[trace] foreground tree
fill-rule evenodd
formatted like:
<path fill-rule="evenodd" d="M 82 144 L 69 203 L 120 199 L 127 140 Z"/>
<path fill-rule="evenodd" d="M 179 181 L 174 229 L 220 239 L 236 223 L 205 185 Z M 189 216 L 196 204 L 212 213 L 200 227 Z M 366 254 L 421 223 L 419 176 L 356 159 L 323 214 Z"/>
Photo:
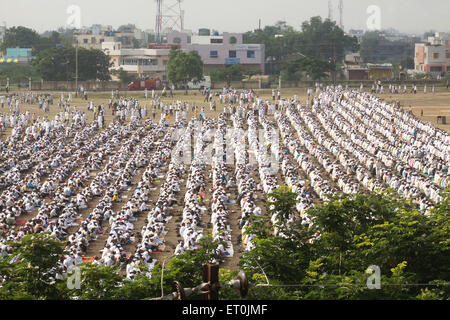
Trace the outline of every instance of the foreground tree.
<path fill-rule="evenodd" d="M 399 199 L 392 192 L 381 194 L 337 195 L 328 202 L 314 206 L 307 212 L 312 222 L 308 224 L 301 224 L 299 219 L 289 224 L 283 233 L 286 237 L 277 237 L 273 235 L 271 223 L 265 218 L 256 219 L 250 232 L 256 235 L 256 248 L 243 254 L 241 264 L 250 278 L 261 279 L 277 285 L 276 287 L 260 287 L 260 298 L 271 298 L 270 292 L 281 287 L 285 295 L 299 299 L 448 299 L 450 291 L 448 284 L 450 277 L 449 265 L 450 249 L 449 245 L 450 223 L 449 215 L 450 211 L 448 194 L 442 202 L 427 215 L 418 211 L 415 205 L 411 202 Z M 365 271 L 371 265 L 379 266 L 381 274 L 381 290 L 368 290 L 367 281 L 371 275 Z M 279 202 L 278 207 L 295 213 L 293 206 L 288 206 Z M 281 202 L 286 199 L 286 195 L 272 201 Z M 280 188 L 277 193 L 287 192 Z"/>
<path fill-rule="evenodd" d="M 64 299 L 67 293 L 64 289 L 65 282 L 56 278 L 57 272 L 55 268 L 57 262 L 63 253 L 63 249 L 64 243 L 46 233 L 26 235 L 20 242 L 15 242 L 7 243 L 13 250 L 11 256 L 2 256 L 0 259 L 0 274 L 4 277 L 4 281 L 0 289 L 0 299 Z"/>

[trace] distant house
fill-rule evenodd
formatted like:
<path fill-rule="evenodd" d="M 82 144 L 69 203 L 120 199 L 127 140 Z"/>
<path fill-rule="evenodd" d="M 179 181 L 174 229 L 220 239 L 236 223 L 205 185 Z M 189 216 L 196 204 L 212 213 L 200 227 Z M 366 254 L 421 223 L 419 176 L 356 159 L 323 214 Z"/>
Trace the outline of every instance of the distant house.
<path fill-rule="evenodd" d="M 259 71 L 264 74 L 265 70 L 265 48 L 264 44 L 243 44 L 243 33 L 224 33 L 220 35 L 218 32 L 212 32 L 208 29 L 200 29 L 198 35 L 191 35 L 181 32 L 172 32 L 167 35 L 167 42 L 170 44 L 176 44 L 180 45 L 181 49 L 187 51 L 196 51 L 200 56 L 204 64 L 204 72 L 208 72 L 213 71 L 237 64 L 243 66 L 248 70 Z"/>
<path fill-rule="evenodd" d="M 360 80 L 383 80 L 392 79 L 394 76 L 394 70 L 393 65 L 389 63 L 381 64 L 373 64 L 369 63 L 365 64 L 360 62 L 360 58 L 357 56 L 353 56 L 354 60 L 347 60 L 347 57 L 344 63 L 344 74 L 346 79 L 355 81 Z"/>
<path fill-rule="evenodd" d="M 426 42 L 415 44 L 415 71 L 420 72 L 429 73 L 438 76 L 442 75 L 449 71 L 450 61 L 450 34 L 446 33 L 436 33 L 434 37 L 429 37 Z"/>
<path fill-rule="evenodd" d="M 109 56 L 112 64 L 111 70 L 117 70 L 122 69 L 130 74 L 133 74 L 143 78 L 166 80 L 167 65 L 169 57 L 170 48 L 129 49 L 123 48 L 121 42 L 102 42 L 102 51 Z"/>

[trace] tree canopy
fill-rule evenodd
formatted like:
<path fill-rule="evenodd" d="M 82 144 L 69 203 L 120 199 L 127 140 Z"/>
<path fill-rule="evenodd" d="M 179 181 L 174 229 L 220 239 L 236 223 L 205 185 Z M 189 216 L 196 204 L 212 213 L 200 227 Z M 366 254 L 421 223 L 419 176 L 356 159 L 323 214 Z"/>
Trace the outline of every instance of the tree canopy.
<path fill-rule="evenodd" d="M 450 274 L 448 267 L 450 263 L 449 240 L 450 222 L 449 197 L 427 216 L 417 210 L 412 203 L 399 199 L 394 194 L 379 194 L 337 195 L 328 202 L 312 207 L 307 213 L 311 218 L 311 224 L 301 224 L 302 218 L 290 225 L 290 230 L 283 231 L 290 237 L 277 237 L 273 235 L 273 226 L 268 222 L 254 224 L 259 228 L 267 228 L 268 232 L 251 232 L 257 235 L 256 249 L 245 253 L 240 261 L 250 278 L 268 280 L 272 283 L 288 285 L 279 294 L 288 298 L 305 299 L 448 299 Z M 381 290 L 369 290 L 366 285 L 369 275 L 365 270 L 372 265 L 380 266 L 381 274 Z M 261 292 L 261 296 L 272 297 L 268 287 L 265 293 Z M 291 288 L 290 283 L 299 285 Z"/>
<path fill-rule="evenodd" d="M 300 32 L 296 30 L 282 21 L 277 22 L 274 26 L 267 26 L 262 30 L 255 30 L 244 34 L 244 43 L 265 44 L 265 50 L 266 60 L 268 64 L 268 71 L 272 73 L 279 73 L 281 64 L 302 55 L 315 57 L 327 61 L 338 62 L 342 60 L 346 52 L 356 52 L 359 48 L 357 38 L 344 35 L 343 30 L 338 27 L 334 21 L 324 20 L 318 16 L 303 22 Z"/>
<path fill-rule="evenodd" d="M 402 200 L 392 193 L 376 194 L 337 195 L 325 203 L 316 205 L 307 211 L 311 222 L 306 224 L 295 210 L 296 196 L 288 187 L 282 187 L 269 194 L 268 214 L 254 219 L 248 231 L 255 235 L 256 247 L 251 251 L 244 253 L 240 261 L 241 269 L 245 271 L 250 282 L 254 285 L 245 299 L 371 299 L 449 299 L 450 261 L 450 198 L 448 194 L 428 215 L 418 211 L 412 202 Z M 12 250 L 9 255 L 0 256 L 0 282 L 0 299 L 39 299 L 136 300 L 160 297 L 172 292 L 172 282 L 177 279 L 184 288 L 196 287 L 202 280 L 202 265 L 218 260 L 217 248 L 219 244 L 208 232 L 201 241 L 199 251 L 188 251 L 172 258 L 163 265 L 158 262 L 150 275 L 145 268 L 131 281 L 121 275 L 119 268 L 84 264 L 80 264 L 80 288 L 69 289 L 65 278 L 58 277 L 55 264 L 62 257 L 64 244 L 47 233 L 26 235 L 20 242 L 10 243 Z M 379 266 L 381 287 L 373 290 L 368 289 L 367 282 L 372 275 L 368 266 Z M 241 299 L 232 288 L 220 288 L 219 299 Z M 237 272 L 220 268 L 219 281 L 226 282 L 237 276 Z M 276 223 L 272 224 L 270 214 L 279 214 Z M 198 294 L 189 298 L 198 300 Z M 293 221 L 292 215 L 298 215 Z"/>
<path fill-rule="evenodd" d="M 186 52 L 178 49 L 172 48 L 169 54 L 169 59 L 167 67 L 167 76 L 168 80 L 176 86 L 182 86 L 186 87 L 188 82 L 199 83 L 203 78 L 203 63 L 198 53 L 193 51 L 191 52 Z"/>
<path fill-rule="evenodd" d="M 58 45 L 67 44 L 68 40 L 62 37 L 60 33 L 56 31 L 48 32 L 47 31 L 46 36 L 40 36 L 36 31 L 22 26 L 12 27 L 7 29 L 5 36 L 5 41 L 0 44 L 0 48 L 3 52 L 7 48 L 32 48 L 33 56 L 44 50 L 55 47 Z"/>
<path fill-rule="evenodd" d="M 414 41 L 407 42 L 403 41 L 392 41 L 386 38 L 382 31 L 368 31 L 362 37 L 360 46 L 361 48 L 360 52 L 362 59 L 366 62 L 374 63 L 387 61 L 392 62 L 399 62 L 406 57 L 414 58 Z M 418 37 L 415 41 L 419 41 Z"/>
<path fill-rule="evenodd" d="M 36 71 L 41 75 L 44 80 L 57 81 L 66 81 L 75 79 L 76 69 L 76 49 L 72 47 L 58 47 L 45 50 L 39 53 L 33 61 L 33 65 L 36 67 Z M 109 69 L 110 65 L 109 58 L 105 53 L 100 50 L 90 49 L 78 48 L 78 77 L 80 81 L 91 80 L 110 80 Z"/>
<path fill-rule="evenodd" d="M 327 72 L 331 72 L 335 70 L 336 67 L 334 63 L 324 60 L 313 57 L 305 57 L 298 59 L 287 62 L 282 65 L 282 75 L 284 80 L 289 81 L 297 81 L 306 77 L 303 75 L 309 75 L 311 78 L 311 80 L 319 80 L 325 77 Z"/>

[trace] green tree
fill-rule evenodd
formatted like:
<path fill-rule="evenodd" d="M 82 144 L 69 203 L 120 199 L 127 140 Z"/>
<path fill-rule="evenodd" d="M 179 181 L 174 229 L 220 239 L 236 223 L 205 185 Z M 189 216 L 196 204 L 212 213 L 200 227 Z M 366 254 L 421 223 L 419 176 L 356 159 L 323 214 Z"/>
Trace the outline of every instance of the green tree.
<path fill-rule="evenodd" d="M 120 289 L 123 285 L 124 278 L 119 273 L 119 268 L 117 267 L 100 266 L 88 264 L 83 264 L 79 266 L 81 275 L 80 280 L 80 289 L 74 289 L 72 292 L 72 297 L 84 300 L 108 300 L 121 299 L 120 294 L 119 296 Z"/>
<path fill-rule="evenodd" d="M 295 207 L 297 194 L 293 193 L 289 187 L 283 186 L 268 194 L 268 216 L 262 216 L 253 220 L 247 232 L 256 235 L 255 239 L 256 243 L 255 248 L 251 251 L 244 253 L 240 263 L 250 276 L 256 274 L 264 274 L 270 279 L 287 283 L 292 282 L 300 281 L 303 277 L 309 261 L 311 252 L 308 241 L 312 236 L 309 230 L 301 227 L 301 219 L 295 219 L 293 223 L 287 223 L 291 216 L 295 211 Z M 277 214 L 274 225 L 271 223 L 270 216 Z"/>
<path fill-rule="evenodd" d="M 121 68 L 118 70 L 116 70 L 111 73 L 115 74 L 119 78 L 120 82 L 124 84 L 128 84 L 132 82 L 137 80 L 137 78 L 136 76 L 129 73 Z"/>
<path fill-rule="evenodd" d="M 414 59 L 413 57 L 409 56 L 405 56 L 400 60 L 400 64 L 402 68 L 402 70 L 410 69 L 414 69 L 415 64 Z"/>
<path fill-rule="evenodd" d="M 383 32 L 379 31 L 368 31 L 362 36 L 360 47 L 361 48 L 360 53 L 362 58 L 365 62 L 372 63 L 384 62 L 397 63 L 401 62 L 406 57 L 414 58 L 414 52 L 415 42 L 420 41 L 417 39 L 412 39 L 412 41 L 391 41 L 386 38 Z"/>
<path fill-rule="evenodd" d="M 4 81 L 8 78 L 10 79 L 26 81 L 28 84 L 28 80 L 31 76 L 32 80 L 40 80 L 41 78 L 40 76 L 32 66 L 27 66 L 12 64 L 13 65 L 8 65 L 0 67 L 0 81 Z"/>
<path fill-rule="evenodd" d="M 49 32 L 44 33 L 44 36 L 40 36 L 36 31 L 22 26 L 13 27 L 6 30 L 5 38 L 4 42 L 0 44 L 0 49 L 4 51 L 8 48 L 13 48 L 17 47 L 22 48 L 32 48 L 32 54 L 35 55 L 44 50 L 55 47 L 63 43 L 67 43 L 61 36 L 59 32 L 55 31 Z"/>
<path fill-rule="evenodd" d="M 199 83 L 203 78 L 203 63 L 200 57 L 197 52 L 188 52 L 182 51 L 178 49 L 172 48 L 169 54 L 169 59 L 167 67 L 167 76 L 168 80 L 176 86 L 184 86 L 187 94 L 187 86 L 188 82 Z"/>
<path fill-rule="evenodd" d="M 31 29 L 21 26 L 17 27 L 13 27 L 6 30 L 5 38 L 4 42 L 0 46 L 2 51 L 4 51 L 8 48 L 13 48 L 17 47 L 22 48 L 32 48 L 35 53 L 36 47 L 39 43 L 41 39 L 38 33 Z"/>
<path fill-rule="evenodd" d="M 302 24 L 301 31 L 296 30 L 282 21 L 277 22 L 274 26 L 267 26 L 262 30 L 256 30 L 252 32 L 246 32 L 243 36 L 244 43 L 251 43 L 264 44 L 266 59 L 268 66 L 267 71 L 273 74 L 279 73 L 281 69 L 281 64 L 294 60 L 299 56 L 309 56 L 336 63 L 342 60 L 346 52 L 355 52 L 359 50 L 357 38 L 346 36 L 343 31 L 337 26 L 335 22 L 328 20 L 324 20 L 320 17 L 313 17 L 308 21 L 306 21 Z"/>
<path fill-rule="evenodd" d="M 210 73 L 212 81 L 226 81 L 228 85 L 229 87 L 231 82 L 232 81 L 241 81 L 244 77 L 244 73 L 245 75 L 246 71 L 244 67 L 240 65 L 233 65 L 223 69 L 219 69 L 215 71 Z"/>
<path fill-rule="evenodd" d="M 400 199 L 391 191 L 380 194 L 375 193 L 351 195 L 338 194 L 326 202 L 310 208 L 307 213 L 312 223 L 303 225 L 296 221 L 283 231 L 284 236 L 276 237 L 268 217 L 262 217 L 254 221 L 251 233 L 256 235 L 256 246 L 252 251 L 243 253 L 241 265 L 251 279 L 257 278 L 277 285 L 259 287 L 251 296 L 257 299 L 272 298 L 271 294 L 278 289 L 280 294 L 288 298 L 307 299 L 447 299 L 450 291 L 449 285 L 450 275 L 449 268 L 450 198 L 444 193 L 444 200 L 433 210 L 426 215 L 418 211 L 414 203 Z M 381 273 L 381 290 L 369 290 L 366 285 L 369 275 L 364 270 L 371 265 L 379 265 Z M 280 204 L 278 211 L 295 214 L 294 207 Z M 272 211 L 276 208 L 272 203 Z M 227 292 L 231 297 L 233 292 Z"/>
<path fill-rule="evenodd" d="M 346 51 L 357 51 L 358 47 L 356 38 L 347 36 L 345 35 L 343 30 L 338 27 L 335 22 L 328 19 L 324 20 L 319 16 L 311 17 L 310 21 L 303 22 L 302 26 L 303 42 L 304 49 L 302 53 L 305 55 L 311 56 L 325 60 L 330 60 L 335 63 L 339 61 L 343 60 Z"/>
<path fill-rule="evenodd" d="M 0 299 L 64 299 L 67 293 L 61 285 L 64 281 L 56 279 L 57 270 L 55 268 L 56 264 L 60 259 L 63 252 L 64 243 L 46 233 L 26 235 L 20 242 L 8 242 L 7 245 L 11 246 L 13 250 L 11 256 L 4 256 L 0 258 L 0 269 L 1 273 L 5 278 L 5 282 L 0 288 Z"/>
<path fill-rule="evenodd" d="M 76 49 L 72 47 L 58 47 L 45 50 L 39 53 L 33 61 L 33 65 L 36 67 L 36 71 L 41 75 L 44 80 L 59 81 L 67 81 L 75 79 Z M 103 52 L 101 50 L 78 48 L 78 77 L 80 81 L 93 80 L 110 80 L 109 70 L 110 64 L 109 57 Z"/>
<path fill-rule="evenodd" d="M 319 80 L 327 76 L 327 73 L 334 71 L 337 67 L 331 62 L 323 60 L 313 57 L 304 57 L 302 58 L 287 62 L 282 65 L 282 76 L 284 80 L 289 81 L 297 81 L 303 79 L 305 74 L 310 76 L 312 80 Z"/>

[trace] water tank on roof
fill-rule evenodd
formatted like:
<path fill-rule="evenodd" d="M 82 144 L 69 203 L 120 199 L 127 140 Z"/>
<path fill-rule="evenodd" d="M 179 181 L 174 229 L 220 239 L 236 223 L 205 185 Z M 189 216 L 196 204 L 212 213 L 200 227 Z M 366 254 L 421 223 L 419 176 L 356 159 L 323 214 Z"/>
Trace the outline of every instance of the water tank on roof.
<path fill-rule="evenodd" d="M 210 36 L 210 29 L 202 28 L 203 29 L 199 29 L 199 36 Z"/>
<path fill-rule="evenodd" d="M 215 31 L 214 34 L 214 36 L 219 36 L 219 32 Z"/>

